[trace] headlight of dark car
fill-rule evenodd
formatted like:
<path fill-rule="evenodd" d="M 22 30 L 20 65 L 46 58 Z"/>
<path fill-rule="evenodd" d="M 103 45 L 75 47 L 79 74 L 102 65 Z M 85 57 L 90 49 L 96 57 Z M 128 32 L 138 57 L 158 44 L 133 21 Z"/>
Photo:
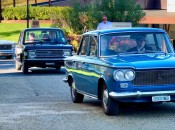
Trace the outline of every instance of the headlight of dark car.
<path fill-rule="evenodd" d="M 113 76 L 116 81 L 132 81 L 135 77 L 135 72 L 132 70 L 124 69 L 122 70 L 118 70 L 114 71 Z"/>
<path fill-rule="evenodd" d="M 35 51 L 29 51 L 28 54 L 28 58 L 35 58 L 36 56 Z"/>
<path fill-rule="evenodd" d="M 71 50 L 64 50 L 63 52 L 63 56 L 71 56 Z"/>

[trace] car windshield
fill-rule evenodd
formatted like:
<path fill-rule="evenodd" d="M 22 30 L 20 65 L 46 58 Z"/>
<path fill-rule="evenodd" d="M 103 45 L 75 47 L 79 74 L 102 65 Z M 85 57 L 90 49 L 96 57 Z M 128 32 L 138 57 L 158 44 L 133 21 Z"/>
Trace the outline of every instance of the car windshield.
<path fill-rule="evenodd" d="M 34 30 L 26 31 L 25 34 L 25 43 L 23 44 L 66 44 L 66 40 L 64 35 L 62 31 L 60 30 L 43 29 L 45 30 L 40 29 L 42 30 Z"/>
<path fill-rule="evenodd" d="M 168 38 L 166 34 L 161 32 L 134 32 L 130 33 L 116 33 L 101 35 L 100 38 L 100 55 L 103 56 L 108 56 L 124 54 L 131 54 L 150 53 L 173 53 L 173 49 L 169 42 Z"/>

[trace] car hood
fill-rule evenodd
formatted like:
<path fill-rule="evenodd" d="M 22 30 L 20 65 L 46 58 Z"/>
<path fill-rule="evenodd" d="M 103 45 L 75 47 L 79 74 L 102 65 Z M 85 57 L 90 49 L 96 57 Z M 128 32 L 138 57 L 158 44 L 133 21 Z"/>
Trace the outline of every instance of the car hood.
<path fill-rule="evenodd" d="M 72 49 L 74 48 L 70 45 L 62 45 L 64 44 L 56 45 L 50 45 L 46 44 L 48 45 L 26 45 L 24 46 L 24 50 L 28 50 L 41 49 Z"/>
<path fill-rule="evenodd" d="M 132 55 L 126 56 L 122 55 L 114 57 L 102 58 L 106 63 L 106 64 L 111 65 L 114 67 L 121 67 L 137 69 L 148 69 L 165 68 L 175 68 L 175 58 L 174 54 L 165 54 L 161 53 L 163 54 L 146 54 L 136 55 Z"/>
<path fill-rule="evenodd" d="M 15 42 L 6 40 L 0 40 L 0 45 L 11 45 L 15 44 Z"/>

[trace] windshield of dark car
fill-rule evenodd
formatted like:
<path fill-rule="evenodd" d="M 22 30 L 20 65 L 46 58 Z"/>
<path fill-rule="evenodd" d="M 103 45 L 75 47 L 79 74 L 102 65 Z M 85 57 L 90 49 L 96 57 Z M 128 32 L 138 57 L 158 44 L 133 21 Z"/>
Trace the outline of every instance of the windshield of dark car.
<path fill-rule="evenodd" d="M 160 52 L 160 53 L 164 52 L 165 53 L 173 53 L 173 50 L 170 42 L 166 34 L 161 32 L 133 32 L 131 33 L 116 33 L 101 35 L 100 38 L 100 55 L 103 56 L 109 56 L 123 54 L 127 54 L 154 53 Z M 141 48 L 140 50 L 138 49 Z"/>
<path fill-rule="evenodd" d="M 39 29 L 41 30 L 30 30 L 25 32 L 24 43 L 25 44 L 66 44 L 66 41 L 63 31 L 59 30 L 43 29 L 45 30 Z"/>

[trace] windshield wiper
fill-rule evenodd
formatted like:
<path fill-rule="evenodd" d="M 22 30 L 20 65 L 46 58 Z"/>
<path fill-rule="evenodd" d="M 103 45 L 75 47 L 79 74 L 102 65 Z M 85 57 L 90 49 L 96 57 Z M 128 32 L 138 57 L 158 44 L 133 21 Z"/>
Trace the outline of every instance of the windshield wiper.
<path fill-rule="evenodd" d="M 119 55 L 132 54 L 138 54 L 151 53 L 162 53 L 166 55 L 168 53 L 161 51 L 154 51 L 150 50 L 146 50 L 144 51 L 139 51 L 141 52 L 137 51 L 128 52 L 124 52 L 117 54 Z"/>
<path fill-rule="evenodd" d="M 117 54 L 119 55 L 132 54 L 139 54 L 143 52 L 134 51 L 130 51 L 132 52 L 122 52 Z"/>
<path fill-rule="evenodd" d="M 157 51 L 145 50 L 145 53 L 162 53 L 166 55 L 167 55 L 167 53 L 163 51 Z"/>

